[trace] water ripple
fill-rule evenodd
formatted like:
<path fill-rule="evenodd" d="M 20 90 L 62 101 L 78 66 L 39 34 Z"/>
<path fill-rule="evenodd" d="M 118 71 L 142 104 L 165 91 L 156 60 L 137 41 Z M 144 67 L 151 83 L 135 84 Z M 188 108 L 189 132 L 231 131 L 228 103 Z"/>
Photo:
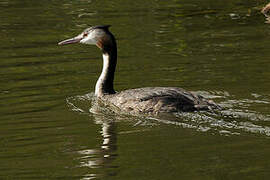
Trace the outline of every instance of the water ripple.
<path fill-rule="evenodd" d="M 270 120 L 270 115 L 250 109 L 254 104 L 260 104 L 266 106 L 270 103 L 266 95 L 251 94 L 252 99 L 233 99 L 234 96 L 230 95 L 228 92 L 216 91 L 210 92 L 202 91 L 198 91 L 198 93 L 210 99 L 215 99 L 215 101 L 220 103 L 223 108 L 223 110 L 219 112 L 180 112 L 172 115 L 149 117 L 150 116 L 139 115 L 135 117 L 127 115 L 119 116 L 118 120 L 133 121 L 135 126 L 142 125 L 146 126 L 161 125 L 163 124 L 177 126 L 184 128 L 190 128 L 202 132 L 217 133 L 223 135 L 257 134 L 270 136 L 270 124 L 268 123 Z M 99 104 L 95 105 L 95 98 L 93 93 L 91 93 L 86 95 L 70 97 L 66 99 L 68 105 L 72 111 L 89 114 L 105 114 L 109 115 L 115 113 Z M 106 116 L 102 117 L 106 119 Z"/>

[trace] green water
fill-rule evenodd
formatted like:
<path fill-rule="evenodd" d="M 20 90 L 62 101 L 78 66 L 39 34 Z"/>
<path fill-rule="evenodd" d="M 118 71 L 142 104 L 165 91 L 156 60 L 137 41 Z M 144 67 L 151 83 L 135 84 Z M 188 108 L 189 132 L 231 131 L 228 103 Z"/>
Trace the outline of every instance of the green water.
<path fill-rule="evenodd" d="M 192 179 L 269 179 L 270 157 L 269 149 L 270 123 L 270 58 L 269 44 L 270 27 L 258 10 L 267 2 L 238 0 L 218 1 L 211 0 L 129 1 L 65 0 L 61 1 L 29 0 L 0 0 L 0 7 L 0 174 L 0 179 L 107 179 L 148 179 L 159 180 Z M 153 86 L 175 86 L 198 92 L 214 100 L 224 107 L 223 111 L 217 114 L 199 113 L 180 113 L 171 117 L 154 118 L 132 117 L 112 113 L 101 107 L 101 113 L 88 112 L 93 108 L 91 101 L 96 81 L 102 68 L 101 52 L 96 47 L 84 45 L 57 46 L 57 42 L 76 35 L 89 26 L 98 24 L 112 24 L 111 30 L 117 38 L 119 58 L 115 80 L 115 86 L 118 91 L 130 88 Z"/>

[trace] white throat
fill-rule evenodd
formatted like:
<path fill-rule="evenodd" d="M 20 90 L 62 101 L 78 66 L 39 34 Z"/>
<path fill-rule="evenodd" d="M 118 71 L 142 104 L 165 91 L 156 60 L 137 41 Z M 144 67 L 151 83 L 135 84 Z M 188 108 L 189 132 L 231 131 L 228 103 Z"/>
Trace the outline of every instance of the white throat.
<path fill-rule="evenodd" d="M 96 84 L 95 89 L 95 95 L 98 97 L 102 96 L 104 94 L 103 89 L 104 89 L 105 81 L 108 76 L 109 62 L 109 55 L 107 54 L 103 54 L 103 67 L 102 72 Z"/>

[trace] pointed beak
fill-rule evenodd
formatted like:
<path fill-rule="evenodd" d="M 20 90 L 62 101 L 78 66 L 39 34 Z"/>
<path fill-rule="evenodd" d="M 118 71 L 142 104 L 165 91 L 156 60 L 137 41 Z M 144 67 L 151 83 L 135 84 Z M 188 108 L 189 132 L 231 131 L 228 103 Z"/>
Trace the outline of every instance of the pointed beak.
<path fill-rule="evenodd" d="M 78 36 L 77 36 L 73 38 L 62 41 L 57 44 L 59 45 L 64 45 L 69 44 L 78 43 L 83 39 L 80 35 Z"/>

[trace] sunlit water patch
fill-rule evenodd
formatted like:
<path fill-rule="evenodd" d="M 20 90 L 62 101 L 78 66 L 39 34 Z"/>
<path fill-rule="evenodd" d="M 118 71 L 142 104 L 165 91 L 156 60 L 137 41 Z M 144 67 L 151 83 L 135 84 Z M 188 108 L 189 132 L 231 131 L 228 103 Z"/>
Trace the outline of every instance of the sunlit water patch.
<path fill-rule="evenodd" d="M 71 97 L 66 99 L 68 105 L 72 111 L 96 116 L 99 113 L 98 124 L 102 124 L 103 121 L 107 121 L 112 119 L 111 116 L 114 116 L 114 121 L 129 121 L 135 126 L 141 125 L 146 126 L 152 126 L 165 124 L 169 125 L 178 126 L 184 128 L 191 128 L 203 132 L 217 133 L 225 135 L 256 134 L 270 136 L 270 115 L 265 112 L 258 112 L 252 109 L 253 106 L 259 106 L 264 107 L 261 109 L 267 109 L 270 103 L 268 95 L 251 94 L 249 99 L 232 99 L 235 97 L 227 92 L 219 92 L 221 91 L 214 92 L 198 91 L 197 93 L 207 98 L 216 100 L 222 108 L 222 111 L 210 112 L 181 112 L 167 115 L 155 116 L 147 116 L 143 115 L 133 116 L 118 112 L 116 113 L 107 107 L 97 104 L 93 93 Z M 100 114 L 104 115 L 101 118 Z"/>

